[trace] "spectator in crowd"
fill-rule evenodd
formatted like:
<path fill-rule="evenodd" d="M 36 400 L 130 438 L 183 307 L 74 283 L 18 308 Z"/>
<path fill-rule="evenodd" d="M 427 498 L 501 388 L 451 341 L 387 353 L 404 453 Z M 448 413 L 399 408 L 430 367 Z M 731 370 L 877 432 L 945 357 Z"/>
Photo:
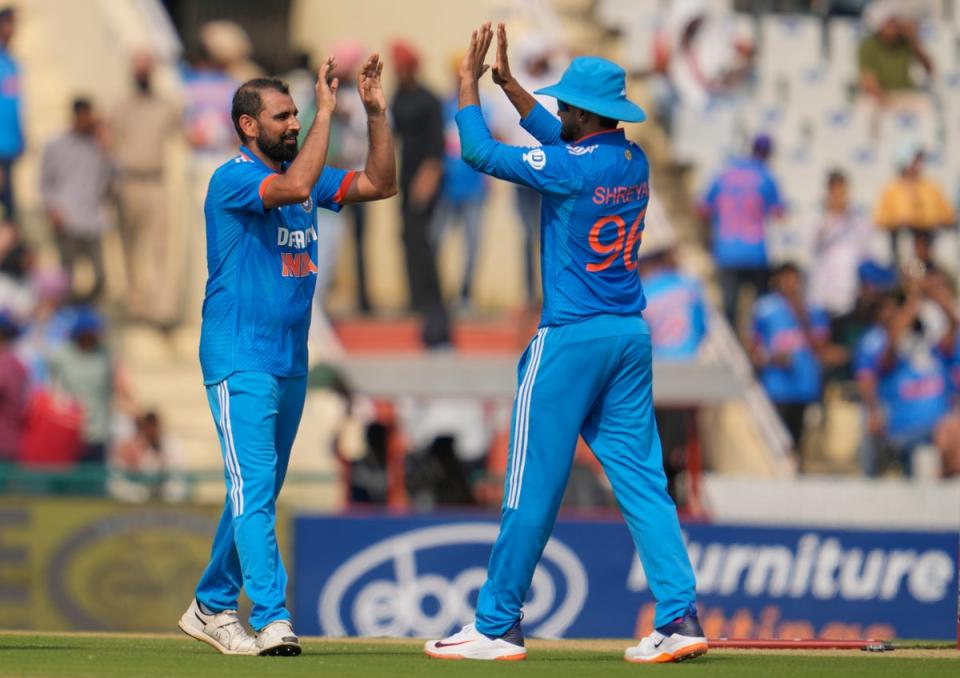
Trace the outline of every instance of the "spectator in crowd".
<path fill-rule="evenodd" d="M 897 277 L 895 269 L 882 266 L 871 260 L 862 261 L 857 269 L 858 293 L 852 309 L 849 314 L 831 320 L 831 339 L 837 350 L 838 359 L 835 368 L 826 375 L 827 379 L 848 382 L 855 380 L 854 359 L 863 338 L 874 325 L 876 310 L 883 296 L 897 284 Z"/>
<path fill-rule="evenodd" d="M 900 0 L 877 0 L 869 5 L 865 12 L 865 21 L 872 32 L 860 43 L 858 56 L 861 91 L 882 106 L 891 105 L 893 97 L 917 89 L 910 74 L 914 64 L 920 64 L 929 75 L 933 73 L 933 63 L 918 39 L 916 23 L 903 11 Z"/>
<path fill-rule="evenodd" d="M 72 105 L 73 117 L 71 130 L 48 143 L 43 150 L 41 165 L 41 194 L 45 212 L 53 230 L 62 265 L 72 282 L 76 263 L 81 259 L 88 260 L 94 271 L 94 283 L 89 291 L 74 294 L 78 300 L 87 302 L 99 297 L 105 285 L 105 272 L 101 239 L 108 227 L 106 204 L 111 191 L 112 165 L 100 139 L 100 123 L 90 99 L 75 98 Z"/>
<path fill-rule="evenodd" d="M 793 439 L 798 452 L 802 450 L 805 419 L 808 406 L 820 401 L 822 393 L 822 357 L 827 351 L 829 339 L 829 318 L 823 310 L 809 305 L 805 299 L 802 275 L 798 267 L 791 263 L 784 263 L 775 270 L 772 277 L 772 292 L 758 300 L 754 308 L 750 355 L 759 373 L 761 383 L 772 401 Z"/>
<path fill-rule="evenodd" d="M 170 227 L 167 210 L 167 194 L 164 183 L 165 144 L 179 133 L 179 112 L 173 103 L 155 92 L 152 83 L 154 67 L 153 55 L 146 51 L 135 53 L 132 60 L 133 91 L 119 103 L 113 112 L 110 128 L 112 154 L 118 176 L 117 194 L 119 211 L 119 224 L 126 268 L 126 306 L 131 316 L 165 327 L 173 323 L 180 294 L 180 283 L 172 274 L 169 252 Z"/>
<path fill-rule="evenodd" d="M 848 179 L 842 171 L 834 169 L 827 175 L 826 194 L 822 208 L 810 228 L 814 241 L 813 253 L 809 277 L 808 296 L 810 304 L 823 309 L 830 315 L 832 337 L 843 333 L 841 326 L 848 321 L 855 308 L 859 290 L 859 267 L 869 256 L 869 245 L 873 229 L 872 224 L 864 213 L 850 204 Z"/>
<path fill-rule="evenodd" d="M 661 103 L 666 120 L 670 120 L 673 107 L 679 104 L 703 111 L 714 98 L 732 93 L 745 81 L 753 62 L 754 52 L 752 44 L 738 33 L 729 16 L 706 0 L 680 0 L 671 4 L 665 28 L 658 37 L 658 70 L 665 71 L 668 77 L 669 94 L 666 101 Z"/>
<path fill-rule="evenodd" d="M 773 151 L 773 143 L 770 137 L 761 134 L 753 141 L 751 157 L 734 159 L 720 171 L 709 187 L 701 207 L 701 213 L 708 221 L 713 258 L 717 268 L 722 295 L 724 312 L 731 325 L 737 327 L 739 296 L 744 285 L 751 284 L 758 298 L 768 291 L 770 270 L 766 242 L 769 221 L 783 214 L 784 206 L 777 182 L 767 165 Z"/>
<path fill-rule="evenodd" d="M 134 434 L 116 446 L 111 453 L 111 478 L 107 485 L 111 495 L 122 500 L 138 502 L 156 498 L 172 501 L 183 500 L 187 488 L 182 474 L 178 450 L 165 429 L 158 414 L 151 410 L 136 418 Z"/>
<path fill-rule="evenodd" d="M 110 438 L 111 422 L 115 392 L 115 372 L 110 353 L 103 340 L 103 321 L 100 315 L 89 306 L 78 310 L 70 335 L 70 340 L 51 355 L 49 361 L 49 373 L 51 383 L 55 389 L 75 399 L 81 404 L 84 414 L 83 437 L 84 448 L 78 461 L 94 463 L 104 463 Z"/>
<path fill-rule="evenodd" d="M 17 351 L 29 371 L 31 384 L 37 387 L 49 384 L 48 362 L 51 356 L 69 341 L 71 331 L 76 321 L 77 309 L 69 305 L 70 282 L 64 271 L 58 268 L 36 270 L 31 276 L 30 282 L 35 298 L 35 304 L 24 329 L 18 341 Z"/>
<path fill-rule="evenodd" d="M 28 375 L 26 369 L 14 353 L 14 341 L 19 333 L 19 324 L 8 311 L 0 310 L 0 465 L 16 461 L 20 451 L 20 443 L 24 428 L 28 387 Z"/>
<path fill-rule="evenodd" d="M 930 265 L 932 257 L 932 241 L 938 231 L 956 223 L 956 213 L 940 186 L 933 180 L 924 175 L 924 149 L 916 139 L 906 138 L 897 146 L 895 159 L 898 176 L 885 187 L 874 209 L 874 221 L 878 227 L 890 233 L 895 258 L 899 257 L 899 239 L 904 232 L 912 234 L 914 248 L 914 257 L 924 264 Z"/>
<path fill-rule="evenodd" d="M 875 475 L 884 470 L 886 453 L 890 452 L 908 476 L 912 471 L 911 460 L 915 450 L 933 443 L 936 430 L 950 410 L 950 393 L 947 368 L 956 344 L 958 320 L 954 297 L 943 275 L 926 275 L 908 271 L 904 278 L 904 292 L 886 294 L 877 308 L 876 326 L 864 336 L 856 357 L 857 380 L 867 419 L 867 433 L 859 450 L 863 473 Z M 935 345 L 926 335 L 920 309 L 924 298 L 930 299 L 941 307 L 948 320 L 948 329 Z"/>
<path fill-rule="evenodd" d="M 35 256 L 32 248 L 28 246 L 15 228 L 0 222 L 0 309 L 6 309 L 19 318 L 26 318 L 32 310 L 34 302 L 34 294 L 29 281 L 29 276 L 34 264 Z"/>
<path fill-rule="evenodd" d="M 184 123 L 187 139 L 194 151 L 212 156 L 210 162 L 218 162 L 235 150 L 237 142 L 231 116 L 232 97 L 239 84 L 213 60 L 206 48 L 201 44 L 194 50 L 189 63 L 181 72 L 184 89 Z"/>
<path fill-rule="evenodd" d="M 13 173 L 15 162 L 23 152 L 25 143 L 21 119 L 21 94 L 20 67 L 9 51 L 15 28 L 15 13 L 12 6 L 0 6 L 0 218 L 12 219 L 15 215 L 15 207 L 13 183 Z"/>
<path fill-rule="evenodd" d="M 657 223 L 648 216 L 638 266 L 647 302 L 643 315 L 650 329 L 654 360 L 695 361 L 706 335 L 706 301 L 699 281 L 678 271 L 674 256 L 676 236 L 669 222 Z M 668 483 L 668 491 L 680 508 L 687 504 L 688 494 L 678 482 L 687 465 L 687 453 L 690 436 L 696 425 L 696 409 L 685 407 L 655 407 L 655 414 L 662 444 L 664 467 Z M 656 207 L 651 196 L 648 214 Z"/>
<path fill-rule="evenodd" d="M 235 82 L 242 83 L 254 78 L 263 77 L 265 74 L 262 68 L 252 60 L 253 47 L 248 34 L 239 24 L 228 20 L 216 20 L 205 23 L 201 28 L 200 40 L 215 63 Z"/>
<path fill-rule="evenodd" d="M 392 54 L 399 86 L 391 105 L 391 111 L 397 135 L 402 143 L 400 167 L 400 187 L 402 206 L 402 228 L 408 285 L 413 309 L 423 317 L 422 340 L 427 347 L 441 347 L 450 344 L 449 320 L 440 289 L 435 253 L 429 239 L 429 230 L 438 200 L 443 171 L 443 123 L 441 102 L 418 80 L 419 56 L 408 43 L 398 42 L 392 46 Z"/>
<path fill-rule="evenodd" d="M 544 34 L 530 33 L 517 40 L 515 61 L 519 66 L 515 78 L 526 91 L 532 92 L 557 82 L 566 65 L 566 59 L 561 57 L 554 41 Z M 531 307 L 536 304 L 538 279 L 537 272 L 540 230 L 540 194 L 525 186 L 515 185 L 515 204 L 523 231 L 524 280 L 526 288 L 526 301 Z M 515 109 L 506 97 L 496 98 L 493 110 L 497 122 L 491 127 L 502 135 L 504 143 L 516 146 L 532 146 L 540 144 L 519 123 Z M 542 95 L 534 95 L 537 100 L 549 110 L 554 111 L 556 107 L 555 100 Z"/>
<path fill-rule="evenodd" d="M 645 229 L 638 268 L 643 284 L 643 289 L 647 304 L 643 316 L 650 328 L 654 359 L 679 360 L 695 360 L 706 334 L 706 304 L 703 291 L 698 280 L 678 271 L 675 260 L 676 237 L 668 223 L 669 230 L 660 227 L 661 235 L 654 235 L 649 226 Z"/>
<path fill-rule="evenodd" d="M 482 174 L 475 171 L 462 160 L 458 128 L 455 117 L 459 109 L 458 99 L 459 87 L 459 70 L 462 54 L 452 56 L 451 65 L 455 86 L 443 104 L 444 138 L 445 152 L 441 193 L 433 226 L 433 239 L 438 250 L 444 234 L 453 226 L 455 220 L 462 221 L 465 244 L 465 260 L 459 294 L 460 303 L 465 309 L 470 305 L 473 280 L 479 246 L 480 229 L 487 192 L 486 182 Z"/>
<path fill-rule="evenodd" d="M 367 154 L 367 139 L 366 116 L 356 88 L 357 70 L 366 52 L 362 44 L 355 40 L 346 38 L 335 42 L 331 49 L 337 63 L 336 75 L 341 79 L 337 105 L 331 127 L 331 139 L 328 154 L 331 165 L 345 169 L 362 170 Z M 339 218 L 343 219 L 343 213 L 348 214 L 352 222 L 354 241 L 355 269 L 357 284 L 357 306 L 362 313 L 369 313 L 372 309 L 369 296 L 365 238 L 367 219 L 367 207 L 364 202 L 345 206 Z"/>

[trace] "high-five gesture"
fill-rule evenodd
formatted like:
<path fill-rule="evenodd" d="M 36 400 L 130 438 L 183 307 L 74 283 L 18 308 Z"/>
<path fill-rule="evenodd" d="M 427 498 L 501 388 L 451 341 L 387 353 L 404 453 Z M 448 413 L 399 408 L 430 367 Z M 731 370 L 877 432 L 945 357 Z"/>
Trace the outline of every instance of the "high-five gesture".
<path fill-rule="evenodd" d="M 358 91 L 368 116 L 382 114 L 386 112 L 386 102 L 381 83 L 381 76 L 383 68 L 383 63 L 380 59 L 379 55 L 375 53 L 370 56 L 361 68 L 358 79 Z"/>
<path fill-rule="evenodd" d="M 336 95 L 339 84 L 339 79 L 335 77 L 328 80 L 330 74 L 336 69 L 336 59 L 331 55 L 319 68 L 317 81 L 315 85 L 315 89 L 317 101 L 317 110 L 332 113 L 336 107 Z"/>
<path fill-rule="evenodd" d="M 494 83 L 499 86 L 503 86 L 513 80 L 513 78 L 510 68 L 507 53 L 507 37 L 504 23 L 500 22 L 497 27 L 497 40 L 496 59 L 495 64 L 492 69 L 492 78 Z"/>
<path fill-rule="evenodd" d="M 493 34 L 490 22 L 486 22 L 477 30 L 473 31 L 469 45 L 460 69 L 461 80 L 478 81 L 489 68 L 484 62 L 493 38 Z"/>

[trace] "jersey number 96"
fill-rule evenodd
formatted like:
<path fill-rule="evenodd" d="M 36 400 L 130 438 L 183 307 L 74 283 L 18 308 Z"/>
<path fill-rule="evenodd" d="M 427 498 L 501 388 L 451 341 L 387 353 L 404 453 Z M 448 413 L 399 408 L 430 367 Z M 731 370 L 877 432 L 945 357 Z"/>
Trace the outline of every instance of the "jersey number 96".
<path fill-rule="evenodd" d="M 610 268 L 622 253 L 624 266 L 629 271 L 636 271 L 637 265 L 634 254 L 642 237 L 642 226 L 646 208 L 643 208 L 632 224 L 628 234 L 625 220 L 619 215 L 603 216 L 594 223 L 589 235 L 589 244 L 593 251 L 605 258 L 601 261 L 587 264 L 586 271 L 593 273 L 600 272 Z M 616 237 L 613 241 L 605 242 L 601 239 L 601 235 L 608 239 L 615 230 Z"/>

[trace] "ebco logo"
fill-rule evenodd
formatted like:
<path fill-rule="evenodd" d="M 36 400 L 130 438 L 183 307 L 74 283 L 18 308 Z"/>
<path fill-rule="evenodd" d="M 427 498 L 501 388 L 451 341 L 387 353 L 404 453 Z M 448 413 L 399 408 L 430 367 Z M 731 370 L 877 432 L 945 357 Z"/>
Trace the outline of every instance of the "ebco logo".
<path fill-rule="evenodd" d="M 474 608 L 472 602 L 486 578 L 486 559 L 499 531 L 497 524 L 460 523 L 413 530 L 379 542 L 359 552 L 335 570 L 320 593 L 317 610 L 322 632 L 329 636 L 442 636 L 474 620 Z M 576 619 L 586 600 L 588 589 L 587 575 L 581 562 L 572 550 L 555 539 L 551 539 L 544 550 L 541 563 L 535 572 L 524 611 L 524 622 L 531 634 L 543 637 L 560 637 Z M 473 563 L 448 577 L 436 572 L 438 564 L 449 561 L 442 557 L 444 550 L 462 555 L 468 548 L 477 551 Z"/>

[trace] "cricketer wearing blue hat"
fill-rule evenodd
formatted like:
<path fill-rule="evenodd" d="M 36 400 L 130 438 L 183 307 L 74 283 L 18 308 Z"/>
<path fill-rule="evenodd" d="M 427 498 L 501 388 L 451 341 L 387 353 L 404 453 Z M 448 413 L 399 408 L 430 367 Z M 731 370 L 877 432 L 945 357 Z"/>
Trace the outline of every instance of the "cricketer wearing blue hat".
<path fill-rule="evenodd" d="M 480 112 L 477 80 L 488 68 L 482 64 L 493 37 L 489 23 L 475 32 L 461 69 L 459 125 L 463 159 L 478 171 L 535 189 L 542 194 L 541 261 L 544 301 L 539 331 L 520 360 L 500 531 L 489 561 L 487 580 L 479 592 L 475 622 L 451 637 L 426 643 L 425 652 L 432 657 L 472 659 L 523 659 L 526 655 L 519 618 L 537 564 L 551 533 L 569 475 L 578 438 L 581 434 L 603 465 L 631 533 L 657 606 L 654 633 L 626 651 L 625 659 L 636 662 L 674 661 L 704 654 L 708 646 L 696 617 L 694 576 L 680 532 L 675 505 L 667 494 L 661 447 L 654 419 L 650 331 L 642 317 L 645 301 L 636 264 L 649 196 L 649 165 L 642 148 L 627 140 L 617 121 L 644 121 L 644 111 L 626 97 L 625 73 L 618 65 L 598 57 L 576 57 L 557 84 L 537 91 L 558 98 L 559 122 L 513 80 L 506 56 L 506 31 L 501 23 L 493 77 L 521 115 L 521 125 L 544 145 L 534 148 L 511 147 L 494 141 Z"/>

